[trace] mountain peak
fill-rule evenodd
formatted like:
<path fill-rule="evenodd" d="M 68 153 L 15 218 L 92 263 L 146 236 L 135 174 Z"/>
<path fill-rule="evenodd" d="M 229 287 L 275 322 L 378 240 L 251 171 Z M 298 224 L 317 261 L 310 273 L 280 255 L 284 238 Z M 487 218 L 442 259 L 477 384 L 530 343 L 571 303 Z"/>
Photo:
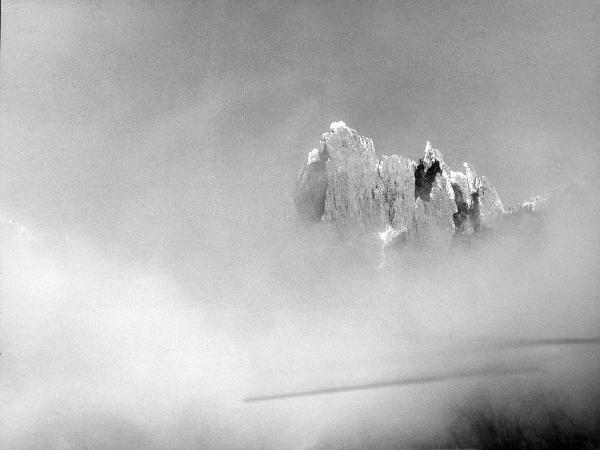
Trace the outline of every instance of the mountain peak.
<path fill-rule="evenodd" d="M 494 187 L 485 176 L 479 176 L 470 163 L 464 163 L 461 171 L 454 171 L 445 163 L 442 153 L 427 140 L 423 156 L 418 162 L 396 155 L 377 155 L 371 138 L 361 136 L 341 121 L 331 123 L 329 132 L 323 133 L 319 149 L 312 149 L 297 179 L 294 201 L 298 218 L 308 222 L 325 222 L 333 225 L 345 236 L 363 236 L 379 238 L 387 245 L 399 240 L 409 245 L 448 249 L 456 235 L 469 236 L 494 227 L 497 219 L 513 211 L 506 211 Z M 535 197 L 523 205 L 522 211 L 536 213 L 542 210 L 543 199 Z"/>

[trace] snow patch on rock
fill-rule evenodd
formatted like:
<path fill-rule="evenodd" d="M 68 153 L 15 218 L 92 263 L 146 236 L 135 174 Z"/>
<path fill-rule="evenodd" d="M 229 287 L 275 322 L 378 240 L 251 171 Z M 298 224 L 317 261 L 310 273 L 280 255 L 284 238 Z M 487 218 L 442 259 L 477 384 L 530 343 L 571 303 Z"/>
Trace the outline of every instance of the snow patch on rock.
<path fill-rule="evenodd" d="M 320 160 L 319 149 L 315 148 L 308 154 L 308 163 L 309 165 L 315 162 L 321 161 Z"/>
<path fill-rule="evenodd" d="M 341 121 L 331 122 L 330 128 L 331 132 L 336 133 L 341 129 L 343 128 L 347 128 L 345 122 Z"/>

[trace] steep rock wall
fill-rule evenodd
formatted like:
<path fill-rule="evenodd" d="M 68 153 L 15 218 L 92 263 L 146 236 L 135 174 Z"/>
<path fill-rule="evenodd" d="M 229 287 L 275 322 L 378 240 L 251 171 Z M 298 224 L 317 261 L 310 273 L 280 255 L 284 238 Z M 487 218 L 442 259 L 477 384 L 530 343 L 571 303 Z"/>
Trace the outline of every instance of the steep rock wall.
<path fill-rule="evenodd" d="M 334 122 L 322 136 L 319 148 L 310 152 L 297 180 L 294 201 L 298 218 L 308 222 L 324 222 L 332 224 L 342 235 L 351 238 L 362 236 L 379 237 L 385 247 L 398 242 L 420 248 L 448 249 L 454 236 L 474 234 L 493 227 L 496 220 L 507 213 L 494 187 L 485 176 L 478 176 L 469 163 L 464 163 L 462 171 L 452 171 L 445 162 L 441 153 L 427 142 L 423 158 L 416 162 L 398 155 L 377 155 L 371 139 L 360 135 L 342 122 Z"/>

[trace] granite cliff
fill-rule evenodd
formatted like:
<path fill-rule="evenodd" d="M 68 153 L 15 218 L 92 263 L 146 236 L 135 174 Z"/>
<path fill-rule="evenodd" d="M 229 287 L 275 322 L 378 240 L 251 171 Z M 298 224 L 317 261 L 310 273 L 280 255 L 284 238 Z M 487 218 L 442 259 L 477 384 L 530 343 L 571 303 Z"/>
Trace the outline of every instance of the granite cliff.
<path fill-rule="evenodd" d="M 445 162 L 442 153 L 427 142 L 423 157 L 418 162 L 396 155 L 377 155 L 371 139 L 360 135 L 342 122 L 334 122 L 321 138 L 320 147 L 311 151 L 298 176 L 294 196 L 295 211 L 299 219 L 306 222 L 324 222 L 332 224 L 341 235 L 350 239 L 377 237 L 383 241 L 383 247 L 394 245 L 448 250 L 456 237 L 467 237 L 491 229 L 507 215 L 537 213 L 543 208 L 544 199 L 538 196 L 514 208 L 505 208 L 494 187 L 485 176 L 479 176 L 471 165 L 464 163 L 462 171 L 452 171 Z"/>

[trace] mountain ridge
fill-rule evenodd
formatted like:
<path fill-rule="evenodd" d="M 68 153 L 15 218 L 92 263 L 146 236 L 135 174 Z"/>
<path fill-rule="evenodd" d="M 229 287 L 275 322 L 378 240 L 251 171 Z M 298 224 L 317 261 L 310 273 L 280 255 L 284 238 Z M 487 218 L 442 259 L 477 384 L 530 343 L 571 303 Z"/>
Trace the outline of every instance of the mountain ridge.
<path fill-rule="evenodd" d="M 484 176 L 479 176 L 469 163 L 463 163 L 463 171 L 451 170 L 440 151 L 427 142 L 423 157 L 416 161 L 397 155 L 377 155 L 372 139 L 360 135 L 342 121 L 331 124 L 328 132 L 322 134 L 319 147 L 310 152 L 298 176 L 293 197 L 297 218 L 305 223 L 332 223 L 342 236 L 352 239 L 377 235 L 385 247 L 400 242 L 407 245 L 448 250 L 456 236 L 471 236 L 493 228 L 506 216 L 540 213 L 544 209 L 545 199 L 537 196 L 514 208 L 505 208 L 493 184 Z"/>

